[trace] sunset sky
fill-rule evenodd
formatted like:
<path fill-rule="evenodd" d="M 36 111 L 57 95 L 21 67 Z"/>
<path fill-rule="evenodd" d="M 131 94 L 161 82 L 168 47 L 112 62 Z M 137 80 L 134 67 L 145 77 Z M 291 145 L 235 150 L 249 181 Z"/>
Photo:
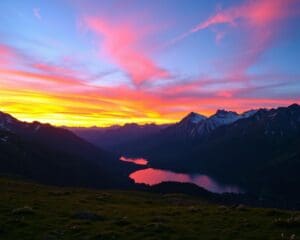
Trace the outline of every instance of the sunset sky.
<path fill-rule="evenodd" d="M 194 111 L 207 115 L 213 114 L 217 109 L 226 109 L 240 112 L 251 108 L 284 106 L 294 103 L 300 103 L 300 0 L 119 0 L 49 0 L 0 0 L 0 110 L 9 113 L 22 120 L 48 122 L 57 125 L 82 126 L 104 126 L 129 122 L 147 123 L 151 122 L 164 123 L 177 121 L 189 112 Z"/>

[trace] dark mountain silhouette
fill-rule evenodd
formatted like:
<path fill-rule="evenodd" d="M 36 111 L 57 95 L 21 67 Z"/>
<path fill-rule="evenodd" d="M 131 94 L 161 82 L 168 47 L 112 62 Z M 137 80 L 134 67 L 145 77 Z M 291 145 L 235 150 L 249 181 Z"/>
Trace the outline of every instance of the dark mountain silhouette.
<path fill-rule="evenodd" d="M 97 133 L 85 128 L 84 133 L 93 134 L 94 141 L 107 142 L 108 149 L 115 149 L 117 154 L 122 154 L 147 158 L 151 167 L 173 170 L 181 172 L 201 172 L 212 175 L 223 182 L 238 184 L 250 193 L 258 195 L 262 199 L 300 200 L 300 193 L 297 189 L 300 183 L 300 121 L 300 105 L 294 105 L 269 110 L 265 109 L 253 110 L 241 114 L 220 110 L 210 117 L 205 117 L 199 114 L 193 113 L 188 114 L 181 122 L 167 126 L 159 126 L 153 125 L 141 126 L 133 124 L 105 129 L 97 129 Z M 9 115 L 0 113 L 0 147 L 1 161 L 0 168 L 1 172 L 17 174 L 36 179 L 49 183 L 62 184 L 72 184 L 90 186 L 128 186 L 129 182 L 127 176 L 133 166 L 119 161 L 117 157 L 85 141 L 68 130 L 54 127 L 48 124 L 20 122 Z"/>
<path fill-rule="evenodd" d="M 117 157 L 107 152 L 100 149 L 78 137 L 73 133 L 65 129 L 54 127 L 48 124 L 42 124 L 38 122 L 30 123 L 22 122 L 5 113 L 0 112 L 0 172 L 8 174 L 16 174 L 50 184 L 83 186 L 94 187 L 121 187 L 130 184 L 127 175 L 130 167 L 119 161 Z"/>
<path fill-rule="evenodd" d="M 221 127 L 212 132 L 205 140 L 194 144 L 191 147 L 188 155 L 188 159 L 193 159 L 188 164 L 194 169 L 207 171 L 242 184 L 254 192 L 259 192 L 261 196 L 274 195 L 281 197 L 287 196 L 300 199 L 300 192 L 297 190 L 300 183 L 299 170 L 300 172 L 300 106 L 295 104 L 286 108 L 282 108 L 267 110 L 260 110 L 251 117 L 237 121 L 230 125 Z"/>
<path fill-rule="evenodd" d="M 169 127 L 167 131 L 162 134 L 167 134 L 181 139 L 185 138 L 189 139 L 194 138 L 200 138 L 208 134 L 215 129 L 221 126 L 230 124 L 240 119 L 246 118 L 257 112 L 253 110 L 246 112 L 242 114 L 239 114 L 235 112 L 222 110 L 218 110 L 215 114 L 209 117 L 208 118 L 202 115 L 193 112 L 184 117 L 180 122 Z"/>
<path fill-rule="evenodd" d="M 166 166 L 160 164 L 160 167 L 168 168 L 168 164 L 172 164 L 167 160 L 173 157 L 167 157 L 166 155 L 175 157 L 180 151 L 184 156 L 194 142 L 198 142 L 216 129 L 224 125 L 228 125 L 241 119 L 247 118 L 256 113 L 256 110 L 251 110 L 241 114 L 235 112 L 222 110 L 218 110 L 216 113 L 209 117 L 206 117 L 200 114 L 192 112 L 187 115 L 179 122 L 162 129 L 158 132 L 137 140 L 130 140 L 126 141 L 122 144 L 118 144 L 113 147 L 115 151 L 120 154 L 127 154 L 133 156 L 151 156 L 157 153 L 161 163 L 165 162 Z M 183 171 L 182 167 L 179 171 Z M 173 149 L 177 149 L 174 152 Z"/>
<path fill-rule="evenodd" d="M 120 153 L 147 158 L 151 167 L 169 169 L 182 172 L 204 172 L 219 178 L 224 182 L 240 184 L 244 189 L 257 194 L 262 198 L 267 197 L 274 197 L 286 199 L 300 199 L 300 193 L 297 189 L 300 184 L 300 132 L 300 105 L 294 104 L 290 106 L 270 110 L 264 109 L 254 110 L 239 114 L 222 110 L 208 118 L 198 118 L 198 122 L 190 120 L 196 117 L 194 113 L 190 114 L 181 121 L 155 134 L 138 141 L 127 142 L 118 148 Z"/>
<path fill-rule="evenodd" d="M 300 183 L 299 170 L 300 172 L 300 105 L 292 105 L 286 108 L 282 108 L 267 110 L 260 110 L 248 118 L 241 119 L 231 124 L 222 126 L 216 129 L 203 139 L 191 143 L 186 152 L 180 155 L 172 156 L 173 166 L 177 164 L 177 168 L 183 168 L 190 171 L 205 171 L 225 179 L 229 181 L 238 182 L 247 189 L 258 194 L 262 197 L 274 196 L 275 195 L 279 198 L 300 199 L 300 192 L 297 190 Z"/>
<path fill-rule="evenodd" d="M 138 141 L 139 139 L 143 139 L 152 135 L 156 134 L 169 125 L 161 125 L 151 124 L 139 125 L 134 123 L 130 123 L 123 126 L 118 126 L 106 127 L 100 128 L 101 127 L 84 128 L 79 127 L 67 128 L 82 138 L 100 147 L 110 151 L 117 151 L 120 145 L 122 145 L 128 142 L 134 141 Z"/>

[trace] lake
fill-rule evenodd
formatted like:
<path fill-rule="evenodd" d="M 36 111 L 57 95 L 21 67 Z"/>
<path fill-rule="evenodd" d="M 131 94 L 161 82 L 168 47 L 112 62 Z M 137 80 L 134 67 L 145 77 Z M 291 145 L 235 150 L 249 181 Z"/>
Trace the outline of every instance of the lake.
<path fill-rule="evenodd" d="M 120 158 L 121 161 L 133 163 L 137 165 L 147 165 L 148 163 L 148 161 L 146 159 L 142 158 L 129 158 L 122 156 Z"/>
<path fill-rule="evenodd" d="M 216 193 L 242 193 L 243 191 L 238 187 L 233 185 L 223 184 L 211 177 L 207 175 L 203 174 L 197 174 L 177 173 L 172 171 L 159 169 L 149 168 L 145 168 L 147 169 L 138 170 L 130 174 L 129 176 L 135 183 L 146 184 L 152 186 L 164 182 L 173 182 L 188 183 L 192 183 L 209 191 Z M 148 161 L 143 158 L 131 158 L 121 157 L 120 160 L 122 161 L 134 163 L 140 165 L 147 165 Z"/>

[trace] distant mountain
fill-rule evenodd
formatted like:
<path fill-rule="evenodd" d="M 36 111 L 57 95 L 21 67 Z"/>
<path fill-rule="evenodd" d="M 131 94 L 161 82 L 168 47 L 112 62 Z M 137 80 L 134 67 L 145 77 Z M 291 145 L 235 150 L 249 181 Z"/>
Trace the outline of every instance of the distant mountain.
<path fill-rule="evenodd" d="M 186 152 L 193 142 L 203 139 L 216 129 L 222 126 L 231 124 L 241 119 L 248 118 L 255 114 L 258 110 L 252 110 L 239 114 L 235 112 L 222 110 L 217 110 L 216 113 L 209 117 L 193 112 L 190 113 L 177 123 L 169 125 L 169 126 L 162 129 L 156 133 L 143 137 L 138 140 L 124 139 L 124 144 L 112 145 L 112 149 L 123 155 L 125 154 L 138 157 L 141 156 L 155 155 L 155 158 L 164 159 L 159 162 L 165 162 L 166 166 L 170 164 L 166 155 L 172 156 L 177 155 L 179 151 Z M 156 152 L 160 156 L 156 157 Z"/>
<path fill-rule="evenodd" d="M 61 151 L 75 153 L 81 155 L 85 157 L 94 157 L 96 161 L 99 157 L 100 153 L 100 159 L 104 157 L 108 157 L 107 153 L 106 153 L 98 148 L 80 138 L 70 131 L 60 128 L 54 127 L 49 124 L 42 124 L 38 122 L 29 123 L 20 121 L 8 114 L 2 113 L 0 111 L 0 129 L 10 132 L 29 141 L 45 145 L 50 148 Z"/>
<path fill-rule="evenodd" d="M 218 110 L 216 113 L 209 117 L 206 117 L 200 114 L 194 113 L 195 112 L 190 113 L 180 121 L 180 122 L 169 127 L 163 134 L 169 135 L 174 137 L 183 139 L 183 138 L 187 139 L 192 138 L 200 138 L 208 134 L 215 129 L 221 126 L 230 124 L 240 119 L 246 118 L 251 116 L 257 111 L 253 110 L 249 111 L 242 114 L 239 114 L 235 112 L 222 110 Z"/>
<path fill-rule="evenodd" d="M 300 192 L 296 190 L 300 184 L 300 178 L 298 172 L 300 172 L 300 106 L 295 104 L 270 110 L 265 109 L 253 110 L 240 114 L 219 110 L 209 118 L 204 117 L 195 122 L 191 120 L 195 114 L 190 114 L 181 121 L 161 131 L 156 135 L 134 142 L 124 144 L 119 150 L 124 154 L 147 158 L 151 167 L 170 169 L 181 172 L 204 172 L 219 178 L 224 182 L 239 184 L 246 189 L 262 196 L 278 196 L 300 199 Z"/>
<path fill-rule="evenodd" d="M 148 137 L 152 135 L 156 134 L 169 125 L 161 125 L 151 124 L 139 125 L 134 123 L 130 123 L 123 126 L 102 127 L 82 128 L 66 128 L 73 132 L 80 137 L 87 141 L 103 148 L 110 151 L 117 151 L 119 146 L 123 144 L 128 142 L 137 141 L 140 139 Z"/>
<path fill-rule="evenodd" d="M 210 174 L 222 182 L 238 184 L 241 188 L 257 195 L 261 198 L 291 200 L 300 202 L 300 192 L 297 190 L 300 184 L 300 109 L 300 105 L 294 104 L 288 107 L 282 107 L 275 109 L 265 109 L 251 110 L 241 114 L 223 110 L 219 110 L 209 118 L 196 113 L 190 113 L 178 123 L 167 126 L 128 124 L 122 127 L 118 126 L 102 129 L 95 128 L 89 129 L 73 129 L 80 137 L 87 133 L 86 138 L 93 142 L 100 144 L 106 143 L 107 149 L 114 150 L 118 154 L 147 158 L 151 167 L 173 170 L 181 172 L 193 172 Z M 22 122 L 5 113 L 0 113 L 0 173 L 13 173 L 39 180 L 43 182 L 59 184 L 70 184 L 99 187 L 124 186 L 129 184 L 128 176 L 130 165 L 121 162 L 113 155 L 80 138 L 68 130 L 54 127 L 48 124 Z"/>
<path fill-rule="evenodd" d="M 188 141 L 205 136 L 215 129 L 223 125 L 229 124 L 243 118 L 246 118 L 254 114 L 257 111 L 253 110 L 249 111 L 242 114 L 238 114 L 234 112 L 222 110 L 218 110 L 215 114 L 209 117 L 193 112 L 190 113 L 179 122 L 174 124 L 161 125 L 151 124 L 140 125 L 132 123 L 121 126 L 81 128 L 71 128 L 67 128 L 83 139 L 103 148 L 110 151 L 120 154 L 129 154 L 138 155 L 144 151 L 144 149 L 156 148 L 156 144 L 162 146 L 170 142 L 179 141 Z"/>
<path fill-rule="evenodd" d="M 194 137 L 198 135 L 198 126 L 203 124 L 207 119 L 207 117 L 197 113 L 191 112 L 178 123 L 170 126 L 161 133 L 163 134 L 170 135 L 170 137 L 181 138 L 185 138 Z"/>
<path fill-rule="evenodd" d="M 193 112 L 192 112 L 188 114 L 185 118 L 181 120 L 180 124 L 187 123 L 198 124 L 198 123 L 203 121 L 207 119 L 207 117 L 203 115 Z"/>
<path fill-rule="evenodd" d="M 164 141 L 156 140 L 159 144 L 144 149 L 140 152 L 141 156 L 148 158 L 151 166 L 189 172 L 203 172 L 211 174 L 225 182 L 237 183 L 246 189 L 260 195 L 261 197 L 272 196 L 276 196 L 276 198 L 300 200 L 300 192 L 297 190 L 300 184 L 300 177 L 298 173 L 300 172 L 300 106 L 296 104 L 290 105 L 292 106 L 268 110 L 264 109 L 249 112 L 239 115 L 232 113 L 218 112 L 213 116 L 204 121 L 200 126 L 204 126 L 214 120 L 216 115 L 227 116 L 231 116 L 216 123 L 222 123 L 217 127 L 216 125 L 204 134 L 198 131 L 198 138 L 192 138 L 188 139 L 184 138 L 174 141 L 174 139 L 161 137 Z M 229 117 L 230 121 L 226 121 Z"/>
<path fill-rule="evenodd" d="M 187 163 L 191 169 L 203 170 L 218 175 L 245 185 L 250 189 L 264 195 L 271 194 L 276 194 L 283 197 L 288 195 L 300 199 L 300 193 L 296 190 L 300 183 L 300 178 L 298 172 L 300 172 L 300 106 L 295 104 L 285 108 L 281 108 L 268 110 L 262 109 L 258 111 L 250 117 L 237 121 L 232 124 L 218 128 L 209 135 L 204 141 L 193 144 L 187 156 L 192 160 Z"/>
<path fill-rule="evenodd" d="M 43 182 L 62 185 L 76 185 L 94 187 L 120 186 L 128 183 L 127 177 L 128 171 L 123 163 L 119 162 L 117 157 L 96 147 L 80 138 L 70 131 L 65 129 L 54 127 L 48 124 L 42 124 L 38 122 L 28 123 L 20 121 L 8 114 L 0 112 L 0 173 L 12 174 L 16 174 Z"/>

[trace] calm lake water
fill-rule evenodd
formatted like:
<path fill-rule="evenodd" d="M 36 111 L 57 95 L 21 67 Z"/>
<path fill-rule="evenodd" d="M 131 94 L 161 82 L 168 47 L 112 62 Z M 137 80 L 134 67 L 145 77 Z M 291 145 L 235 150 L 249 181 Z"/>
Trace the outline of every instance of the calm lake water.
<path fill-rule="evenodd" d="M 164 170 L 151 168 L 145 168 L 147 169 L 138 170 L 130 174 L 129 177 L 134 180 L 135 183 L 141 183 L 146 184 L 152 186 L 164 182 L 173 182 L 188 183 L 192 183 L 197 185 L 209 191 L 216 193 L 240 193 L 243 191 L 236 186 L 223 184 L 217 181 L 211 177 L 207 175 L 203 174 L 196 174 L 176 173 L 168 170 Z M 121 157 L 120 160 L 122 161 L 131 162 L 140 165 L 147 165 L 148 161 L 143 158 L 129 158 Z"/>
<path fill-rule="evenodd" d="M 148 161 L 146 159 L 142 158 L 128 158 L 123 156 L 121 157 L 120 158 L 121 161 L 133 163 L 139 165 L 147 165 L 148 163 Z"/>

